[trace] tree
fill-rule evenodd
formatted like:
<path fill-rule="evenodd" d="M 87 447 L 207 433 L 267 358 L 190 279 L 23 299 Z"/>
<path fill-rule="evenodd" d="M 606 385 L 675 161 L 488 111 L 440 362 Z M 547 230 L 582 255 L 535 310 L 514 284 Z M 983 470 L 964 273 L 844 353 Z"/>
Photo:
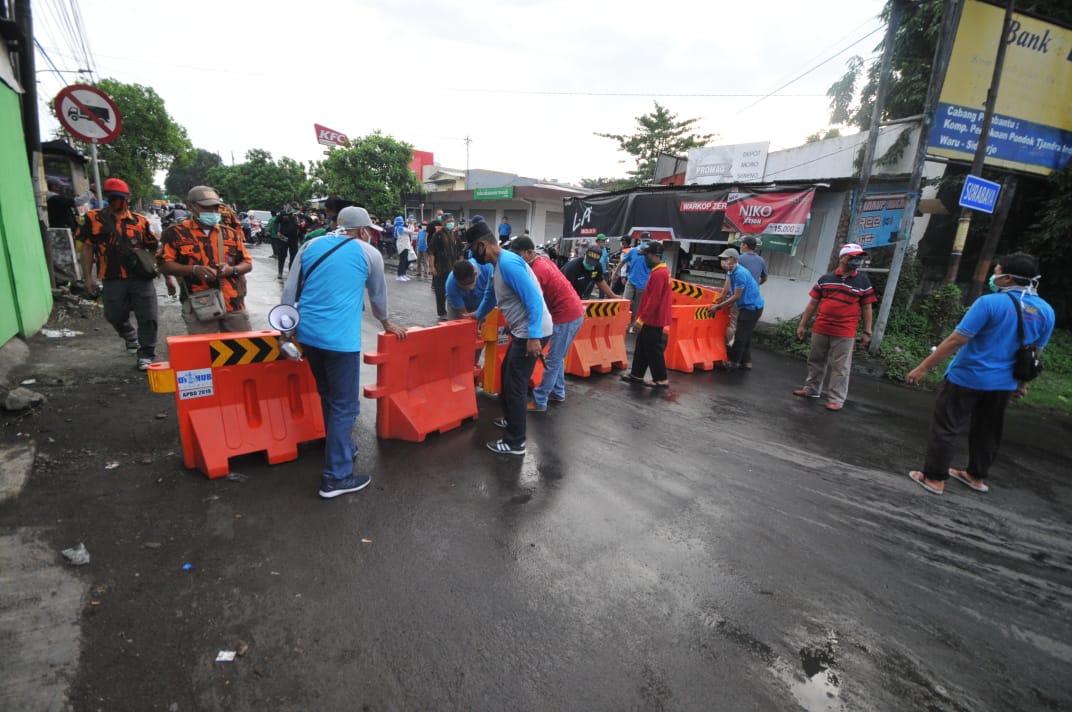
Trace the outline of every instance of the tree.
<path fill-rule="evenodd" d="M 191 187 L 208 184 L 208 173 L 210 169 L 222 165 L 223 161 L 218 154 L 199 148 L 195 148 L 189 160 L 177 159 L 172 163 L 165 180 L 165 190 L 168 195 L 184 199 Z"/>
<path fill-rule="evenodd" d="M 628 177 L 624 178 L 614 178 L 600 177 L 593 179 L 584 178 L 580 180 L 581 187 L 589 189 L 611 192 L 627 189 L 635 186 L 636 184 L 634 180 Z"/>
<path fill-rule="evenodd" d="M 376 131 L 367 136 L 351 140 L 348 146 L 330 148 L 327 157 L 314 165 L 312 170 L 317 190 L 325 195 L 336 195 L 359 203 L 378 216 L 391 216 L 399 213 L 402 192 L 416 192 L 420 190 L 420 183 L 415 173 L 408 168 L 412 155 L 412 146 Z"/>
<path fill-rule="evenodd" d="M 177 159 L 186 159 L 193 148 L 185 129 L 174 121 L 167 112 L 163 99 L 151 88 L 135 84 L 125 84 L 112 79 L 103 79 L 96 86 L 112 98 L 119 109 L 122 119 L 122 131 L 113 143 L 98 145 L 98 157 L 107 163 L 107 175 L 123 179 L 131 187 L 131 201 L 152 199 L 154 192 L 154 173 L 170 166 Z M 107 176 L 102 173 L 102 181 Z"/>
<path fill-rule="evenodd" d="M 629 173 L 629 187 L 653 182 L 656 160 L 661 153 L 677 156 L 685 156 L 690 149 L 702 147 L 710 142 L 714 135 L 696 133 L 695 124 L 701 119 L 695 118 L 679 121 L 676 114 L 672 114 L 656 101 L 654 112 L 636 118 L 638 132 L 630 135 L 596 133 L 597 136 L 612 139 L 618 142 L 619 149 L 633 156 L 636 162 L 636 168 Z"/>
<path fill-rule="evenodd" d="M 251 209 L 273 209 L 295 200 L 303 202 L 311 197 L 312 187 L 304 167 L 297 161 L 284 156 L 276 162 L 268 151 L 261 149 L 252 149 L 246 153 L 246 162 L 232 166 L 220 165 L 208 170 L 206 176 L 207 183 L 219 191 L 224 201 L 234 205 L 240 211 Z"/>
<path fill-rule="evenodd" d="M 812 143 L 841 136 L 841 132 L 838 128 L 835 127 L 824 130 L 819 130 L 805 138 L 805 143 Z"/>

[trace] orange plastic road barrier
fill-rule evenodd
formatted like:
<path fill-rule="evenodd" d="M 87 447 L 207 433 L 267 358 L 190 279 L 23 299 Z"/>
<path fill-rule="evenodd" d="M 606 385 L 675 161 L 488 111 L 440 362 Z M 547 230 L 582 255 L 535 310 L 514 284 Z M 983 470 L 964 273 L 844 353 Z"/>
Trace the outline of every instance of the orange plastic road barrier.
<path fill-rule="evenodd" d="M 365 363 L 377 365 L 377 383 L 364 389 L 365 397 L 377 400 L 377 434 L 379 438 L 423 442 L 429 433 L 446 431 L 459 427 L 464 420 L 477 417 L 478 413 L 473 374 L 474 349 L 478 346 L 476 323 L 467 319 L 447 322 L 428 328 L 409 328 L 406 340 L 400 340 L 393 335 L 382 333 L 378 336 L 377 351 L 364 354 Z"/>
<path fill-rule="evenodd" d="M 628 364 L 625 339 L 630 320 L 629 301 L 620 299 L 585 301 L 585 319 L 572 344 L 566 358 L 565 371 L 569 374 L 584 377 L 590 376 L 593 370 L 599 373 L 608 373 L 615 369 L 627 368 Z"/>
<path fill-rule="evenodd" d="M 671 280 L 672 305 L 676 306 L 694 304 L 713 304 L 720 292 L 710 288 L 676 279 Z"/>
<path fill-rule="evenodd" d="M 501 381 L 501 367 L 512 338 L 499 310 L 496 306 L 486 317 L 481 334 L 484 345 L 484 363 L 479 381 L 484 392 L 492 395 L 500 393 Z M 542 381 L 544 368 L 539 360 L 536 364 L 529 382 L 529 389 L 533 388 Z M 549 344 L 544 349 L 545 355 L 549 347 Z M 494 364 L 494 368 L 489 368 L 488 364 Z"/>
<path fill-rule="evenodd" d="M 672 307 L 672 320 L 669 330 L 666 352 L 666 367 L 672 370 L 691 373 L 697 368 L 704 370 L 712 370 L 715 364 L 727 359 L 725 336 L 730 317 L 728 308 L 718 311 L 714 317 L 708 316 L 708 306 L 681 305 Z"/>
<path fill-rule="evenodd" d="M 156 393 L 174 393 L 185 466 L 198 469 L 212 479 L 229 474 L 229 457 L 265 450 L 270 465 L 298 459 L 298 443 L 323 438 L 325 433 L 320 401 L 308 363 L 288 360 L 280 353 L 277 330 L 167 337 L 170 361 L 152 364 L 148 372 L 149 388 Z"/>

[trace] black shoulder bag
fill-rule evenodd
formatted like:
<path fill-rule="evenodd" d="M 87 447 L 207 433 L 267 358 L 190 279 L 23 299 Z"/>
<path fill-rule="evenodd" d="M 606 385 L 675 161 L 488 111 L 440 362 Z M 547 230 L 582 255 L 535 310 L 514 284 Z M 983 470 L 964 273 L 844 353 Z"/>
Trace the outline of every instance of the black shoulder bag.
<path fill-rule="evenodd" d="M 1018 335 L 1019 347 L 1016 352 L 1013 367 L 1013 374 L 1016 379 L 1022 382 L 1028 382 L 1038 377 L 1043 372 L 1040 350 L 1033 344 L 1029 345 L 1025 343 L 1023 320 L 1021 306 L 1015 295 L 1009 292 L 1005 293 L 1012 299 L 1017 313 Z"/>
<path fill-rule="evenodd" d="M 118 251 L 121 257 L 121 263 L 130 277 L 147 280 L 154 279 L 158 274 L 158 265 L 156 257 L 153 253 L 140 247 L 132 248 L 129 241 L 119 230 L 113 215 L 104 208 L 102 223 L 116 241 Z"/>

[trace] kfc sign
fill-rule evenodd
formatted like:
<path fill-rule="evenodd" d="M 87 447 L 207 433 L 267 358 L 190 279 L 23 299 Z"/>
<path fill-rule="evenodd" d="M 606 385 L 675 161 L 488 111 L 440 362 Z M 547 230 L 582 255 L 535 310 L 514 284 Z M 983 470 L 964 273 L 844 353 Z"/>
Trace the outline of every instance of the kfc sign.
<path fill-rule="evenodd" d="M 317 142 L 322 145 L 333 146 L 347 146 L 349 141 L 346 135 L 333 130 L 318 124 L 314 124 L 314 128 L 317 136 Z"/>

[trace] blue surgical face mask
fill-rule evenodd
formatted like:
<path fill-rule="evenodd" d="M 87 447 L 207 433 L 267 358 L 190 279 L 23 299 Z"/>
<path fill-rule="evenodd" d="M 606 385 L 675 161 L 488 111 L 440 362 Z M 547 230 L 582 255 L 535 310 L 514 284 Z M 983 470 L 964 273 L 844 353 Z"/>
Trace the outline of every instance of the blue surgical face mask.
<path fill-rule="evenodd" d="M 222 216 L 218 213 L 206 212 L 202 212 L 198 214 L 198 221 L 203 225 L 207 227 L 213 227 L 219 224 L 221 221 Z"/>
<path fill-rule="evenodd" d="M 991 292 L 999 292 L 1002 288 L 996 284 L 996 275 L 991 274 L 988 280 L 988 286 Z"/>
<path fill-rule="evenodd" d="M 446 229 L 451 230 L 453 230 L 455 226 L 455 222 L 449 222 L 447 223 L 446 224 Z"/>

